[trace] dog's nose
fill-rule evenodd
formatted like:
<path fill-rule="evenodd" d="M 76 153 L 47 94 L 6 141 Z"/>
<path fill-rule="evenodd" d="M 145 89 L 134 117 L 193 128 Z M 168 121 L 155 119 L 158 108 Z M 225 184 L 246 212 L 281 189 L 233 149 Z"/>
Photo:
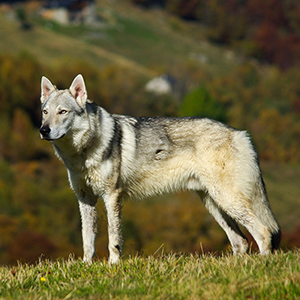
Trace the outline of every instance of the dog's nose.
<path fill-rule="evenodd" d="M 48 137 L 48 136 L 50 132 L 51 131 L 49 126 L 48 125 L 44 125 L 46 126 L 43 126 L 40 128 L 40 132 L 43 137 Z"/>

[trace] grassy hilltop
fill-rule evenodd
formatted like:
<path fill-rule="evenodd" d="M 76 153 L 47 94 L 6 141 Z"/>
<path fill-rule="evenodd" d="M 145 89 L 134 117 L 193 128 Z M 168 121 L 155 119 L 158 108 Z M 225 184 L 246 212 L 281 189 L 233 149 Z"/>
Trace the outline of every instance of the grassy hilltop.
<path fill-rule="evenodd" d="M 237 257 L 229 256 L 215 257 L 206 255 L 202 256 L 183 255 L 151 256 L 147 258 L 133 257 L 125 260 L 114 266 L 109 266 L 105 261 L 93 263 L 90 267 L 72 258 L 65 260 L 59 260 L 55 262 L 44 261 L 34 266 L 20 265 L 12 268 L 4 267 L 0 268 L 0 299 L 67 299 L 71 298 L 98 299 L 298 299 L 300 295 L 300 252 L 296 251 L 284 253 L 279 252 L 274 255 L 263 257 L 257 255 Z"/>

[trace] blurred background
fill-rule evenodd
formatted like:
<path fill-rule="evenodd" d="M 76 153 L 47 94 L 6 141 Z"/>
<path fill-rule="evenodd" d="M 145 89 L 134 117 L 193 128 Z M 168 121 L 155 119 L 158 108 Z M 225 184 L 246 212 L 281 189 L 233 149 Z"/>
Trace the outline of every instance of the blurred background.
<path fill-rule="evenodd" d="M 219 120 L 239 129 L 248 130 L 257 149 L 272 208 L 283 230 L 282 249 L 300 248 L 300 121 L 300 2 L 296 0 L 122 0 L 0 1 L 0 264 L 15 264 L 19 261 L 32 263 L 41 258 L 69 257 L 70 252 L 82 257 L 81 227 L 77 199 L 69 187 L 64 166 L 54 155 L 51 144 L 39 138 L 40 114 L 40 79 L 43 74 L 60 88 L 68 88 L 77 73 L 83 74 L 90 99 L 110 112 L 140 116 L 204 116 Z M 149 255 L 158 252 L 212 252 L 217 254 L 230 248 L 225 234 L 206 211 L 198 197 L 194 193 L 183 192 L 173 195 L 166 195 L 139 202 L 125 201 L 123 212 L 124 256 L 139 254 Z M 99 231 L 96 242 L 97 258 L 107 258 L 107 221 L 104 207 L 100 199 L 98 206 Z M 254 252 L 255 244 L 248 234 Z"/>

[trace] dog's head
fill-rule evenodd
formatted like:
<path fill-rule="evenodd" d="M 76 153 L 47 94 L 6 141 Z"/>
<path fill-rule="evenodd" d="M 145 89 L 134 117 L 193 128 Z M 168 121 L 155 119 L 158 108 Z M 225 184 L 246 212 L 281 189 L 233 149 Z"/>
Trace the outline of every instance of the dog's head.
<path fill-rule="evenodd" d="M 58 90 L 46 77 L 42 77 L 41 84 L 41 99 L 42 121 L 42 125 L 40 129 L 40 135 L 42 139 L 49 140 L 56 140 L 65 136 L 74 125 L 77 116 L 82 114 L 85 110 L 87 99 L 87 94 L 85 84 L 82 75 L 78 75 L 73 81 L 69 89 L 67 90 Z"/>

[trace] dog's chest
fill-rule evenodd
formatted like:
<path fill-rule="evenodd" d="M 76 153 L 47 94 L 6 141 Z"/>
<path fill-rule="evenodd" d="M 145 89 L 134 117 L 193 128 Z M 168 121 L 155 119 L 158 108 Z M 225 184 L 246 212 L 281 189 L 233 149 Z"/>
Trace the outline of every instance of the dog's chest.
<path fill-rule="evenodd" d="M 104 194 L 105 192 L 113 186 L 115 186 L 115 180 L 113 164 L 110 160 L 100 162 L 98 159 L 93 156 L 89 156 L 83 163 L 82 175 L 85 182 L 88 187 L 92 188 L 94 194 L 100 196 Z"/>

